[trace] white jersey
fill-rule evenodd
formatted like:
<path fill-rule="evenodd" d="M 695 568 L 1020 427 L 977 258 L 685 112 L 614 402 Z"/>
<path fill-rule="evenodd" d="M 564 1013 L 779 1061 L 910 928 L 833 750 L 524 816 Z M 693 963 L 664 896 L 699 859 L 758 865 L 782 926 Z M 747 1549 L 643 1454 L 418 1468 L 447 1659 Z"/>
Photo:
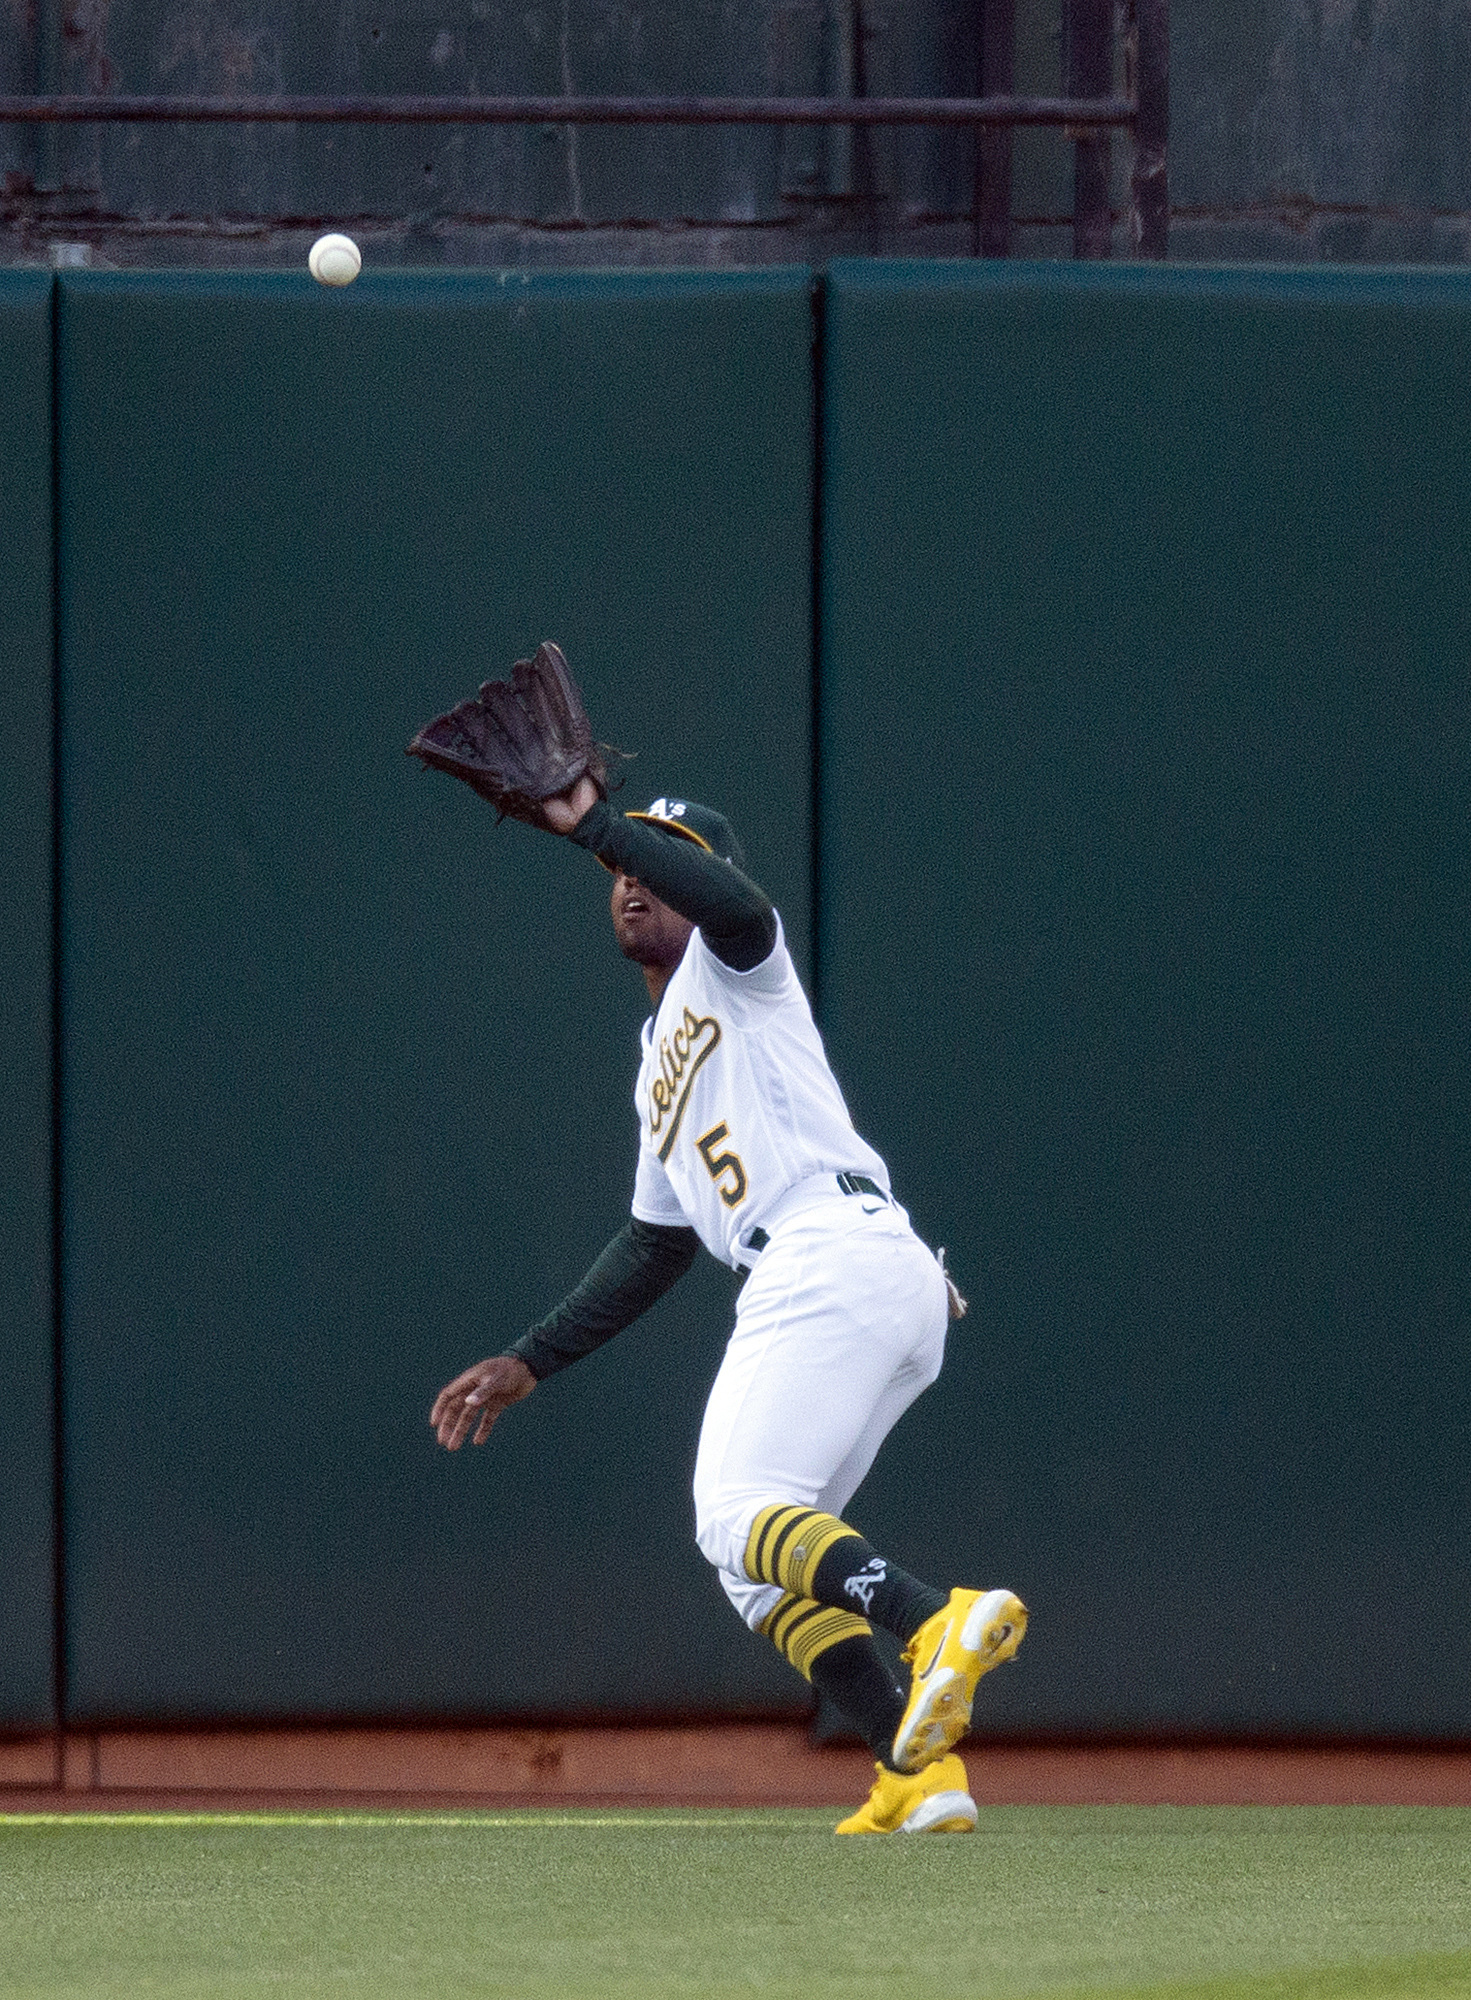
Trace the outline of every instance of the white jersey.
<path fill-rule="evenodd" d="M 790 1189 L 815 1177 L 858 1173 L 890 1191 L 886 1164 L 855 1132 L 790 957 L 778 918 L 777 942 L 762 964 L 744 973 L 724 965 L 696 929 L 655 1013 L 642 1029 L 642 1062 L 634 1095 L 642 1136 L 631 1212 L 649 1224 L 693 1227 L 712 1254 L 741 1270 L 754 1260 L 742 1243 Z"/>

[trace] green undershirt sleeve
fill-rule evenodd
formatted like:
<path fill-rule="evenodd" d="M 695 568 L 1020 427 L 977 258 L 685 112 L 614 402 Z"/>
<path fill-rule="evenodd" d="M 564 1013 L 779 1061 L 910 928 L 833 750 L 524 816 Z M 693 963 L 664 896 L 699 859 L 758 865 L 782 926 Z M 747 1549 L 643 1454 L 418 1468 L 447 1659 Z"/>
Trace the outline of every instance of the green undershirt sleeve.
<path fill-rule="evenodd" d="M 698 926 L 714 954 L 734 970 L 749 971 L 767 959 L 776 941 L 776 915 L 769 900 L 759 886 L 733 866 L 688 840 L 617 813 L 600 798 L 568 837 L 615 870 L 636 878 L 661 901 Z"/>
<path fill-rule="evenodd" d="M 598 1348 L 644 1313 L 690 1268 L 700 1244 L 694 1229 L 646 1223 L 635 1217 L 609 1243 L 581 1281 L 560 1305 L 507 1350 L 542 1380 Z"/>

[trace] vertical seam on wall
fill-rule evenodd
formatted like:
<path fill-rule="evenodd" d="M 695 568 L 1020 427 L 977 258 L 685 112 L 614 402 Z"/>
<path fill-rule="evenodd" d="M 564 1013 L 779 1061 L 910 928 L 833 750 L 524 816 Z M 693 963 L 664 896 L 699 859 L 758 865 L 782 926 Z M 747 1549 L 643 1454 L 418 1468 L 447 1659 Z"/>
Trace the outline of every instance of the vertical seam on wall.
<path fill-rule="evenodd" d="M 810 288 L 812 384 L 810 570 L 810 736 L 809 815 L 810 837 L 809 932 L 811 943 L 811 1005 L 820 1024 L 822 1016 L 823 887 L 822 868 L 822 819 L 823 535 L 824 379 L 825 355 L 825 271 L 816 271 Z"/>
<path fill-rule="evenodd" d="M 66 1594 L 63 1255 L 63 998 L 62 975 L 63 917 L 61 563 L 61 453 L 60 280 L 53 279 L 51 291 L 51 696 L 50 1071 L 51 1105 L 50 1179 L 52 1363 L 53 1694 L 56 1728 L 57 1783 L 63 1782 L 61 1766 L 68 1699 L 65 1598 Z"/>

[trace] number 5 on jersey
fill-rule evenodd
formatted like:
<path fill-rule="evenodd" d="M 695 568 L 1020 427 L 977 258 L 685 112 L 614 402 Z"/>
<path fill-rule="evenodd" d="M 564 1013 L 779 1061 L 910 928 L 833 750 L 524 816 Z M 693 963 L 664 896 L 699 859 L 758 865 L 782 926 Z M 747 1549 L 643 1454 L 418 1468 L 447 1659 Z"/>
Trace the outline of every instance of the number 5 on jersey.
<path fill-rule="evenodd" d="M 730 1137 L 728 1126 L 723 1121 L 713 1127 L 696 1141 L 697 1148 L 711 1177 L 717 1184 L 722 1201 L 729 1209 L 738 1206 L 748 1193 L 748 1179 L 742 1163 L 734 1151 L 717 1152 L 717 1148 Z M 724 1178 L 727 1174 L 732 1177 L 727 1186 Z"/>

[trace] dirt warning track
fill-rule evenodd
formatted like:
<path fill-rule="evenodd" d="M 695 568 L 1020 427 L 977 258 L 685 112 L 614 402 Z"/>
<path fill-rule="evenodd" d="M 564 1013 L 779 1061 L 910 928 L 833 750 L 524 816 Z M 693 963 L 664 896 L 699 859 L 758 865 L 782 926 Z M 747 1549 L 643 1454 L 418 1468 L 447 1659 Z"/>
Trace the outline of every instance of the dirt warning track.
<path fill-rule="evenodd" d="M 537 1727 L 508 1725 L 101 1728 L 0 1740 L 0 1812 L 293 1807 L 841 1806 L 862 1797 L 872 1781 L 872 1761 L 860 1747 L 814 1745 L 804 1723 L 734 1721 L 722 1724 L 624 1724 Z M 1471 1745 L 1194 1742 L 970 1742 L 962 1748 L 978 1804 L 1350 1804 L 1471 1805 Z"/>

